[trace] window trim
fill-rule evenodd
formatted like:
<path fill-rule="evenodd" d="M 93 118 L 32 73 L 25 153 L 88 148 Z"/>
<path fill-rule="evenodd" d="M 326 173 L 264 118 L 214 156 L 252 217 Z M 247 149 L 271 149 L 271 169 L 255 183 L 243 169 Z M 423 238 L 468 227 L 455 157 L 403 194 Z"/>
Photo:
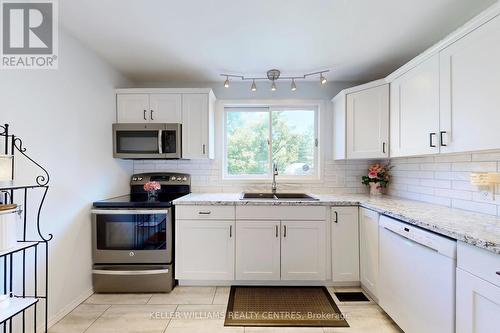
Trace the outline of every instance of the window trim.
<path fill-rule="evenodd" d="M 282 103 L 277 104 L 273 103 L 243 104 L 230 103 L 221 105 L 222 113 L 222 160 L 222 180 L 229 182 L 261 182 L 266 183 L 272 179 L 272 112 L 277 111 L 298 111 L 310 109 L 314 112 L 314 129 L 316 142 L 314 152 L 314 162 L 316 163 L 315 174 L 308 176 L 301 176 L 279 175 L 277 179 L 290 183 L 303 183 L 320 182 L 322 174 L 321 169 L 322 165 L 320 124 L 321 108 L 321 104 L 308 101 L 305 103 L 300 102 Z M 268 172 L 264 175 L 227 175 L 227 113 L 235 110 L 230 109 L 241 109 L 241 112 L 253 111 L 257 112 L 265 110 L 269 113 L 269 133 L 268 137 L 270 141 L 269 148 L 269 167 Z"/>

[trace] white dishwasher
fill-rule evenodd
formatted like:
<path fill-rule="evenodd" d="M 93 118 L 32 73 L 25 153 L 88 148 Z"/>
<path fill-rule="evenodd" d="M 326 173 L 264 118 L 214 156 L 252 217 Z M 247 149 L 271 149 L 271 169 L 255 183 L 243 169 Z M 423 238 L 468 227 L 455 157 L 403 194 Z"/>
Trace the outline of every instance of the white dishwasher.
<path fill-rule="evenodd" d="M 379 304 L 384 310 L 398 325 L 406 333 L 455 333 L 455 289 L 456 255 L 456 241 L 396 220 L 382 216 L 379 223 Z"/>

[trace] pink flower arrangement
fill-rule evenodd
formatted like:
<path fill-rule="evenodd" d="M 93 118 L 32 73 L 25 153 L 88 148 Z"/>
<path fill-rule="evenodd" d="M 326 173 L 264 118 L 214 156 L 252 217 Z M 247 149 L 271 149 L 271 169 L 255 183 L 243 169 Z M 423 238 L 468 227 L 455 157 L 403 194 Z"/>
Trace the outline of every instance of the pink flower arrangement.
<path fill-rule="evenodd" d="M 158 182 L 154 181 L 150 181 L 150 182 L 145 183 L 143 187 L 145 191 L 149 192 L 156 191 L 161 189 L 161 184 Z"/>
<path fill-rule="evenodd" d="M 370 183 L 374 183 L 378 184 L 380 188 L 386 188 L 390 178 L 389 172 L 392 167 L 388 165 L 382 165 L 377 163 L 370 166 L 368 170 L 368 175 L 362 177 L 362 183 L 365 185 L 369 185 Z"/>

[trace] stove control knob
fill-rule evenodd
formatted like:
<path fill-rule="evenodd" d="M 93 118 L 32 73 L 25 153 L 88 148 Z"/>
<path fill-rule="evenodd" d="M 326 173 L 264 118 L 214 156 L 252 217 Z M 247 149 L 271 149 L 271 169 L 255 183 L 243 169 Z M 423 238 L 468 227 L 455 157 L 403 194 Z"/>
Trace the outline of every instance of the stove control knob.
<path fill-rule="evenodd" d="M 133 177 L 132 180 L 133 181 L 137 181 L 137 177 Z"/>
<path fill-rule="evenodd" d="M 187 181 L 187 177 L 183 177 L 183 181 Z"/>
<path fill-rule="evenodd" d="M 183 178 L 179 177 L 178 176 L 177 181 L 182 181 L 182 179 Z"/>
<path fill-rule="evenodd" d="M 138 177 L 137 180 L 142 181 L 143 179 L 143 177 Z"/>
<path fill-rule="evenodd" d="M 173 175 L 171 178 L 172 181 L 175 181 L 176 179 L 175 175 L 174 177 Z"/>

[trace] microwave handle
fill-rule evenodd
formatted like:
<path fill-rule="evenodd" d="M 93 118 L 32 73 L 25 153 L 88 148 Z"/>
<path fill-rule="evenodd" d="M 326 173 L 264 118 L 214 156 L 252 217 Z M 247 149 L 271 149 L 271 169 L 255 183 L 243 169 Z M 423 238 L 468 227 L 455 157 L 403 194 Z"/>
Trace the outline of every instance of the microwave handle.
<path fill-rule="evenodd" d="M 162 130 L 159 130 L 158 133 L 158 140 L 159 154 L 163 154 L 163 150 L 162 137 Z"/>

